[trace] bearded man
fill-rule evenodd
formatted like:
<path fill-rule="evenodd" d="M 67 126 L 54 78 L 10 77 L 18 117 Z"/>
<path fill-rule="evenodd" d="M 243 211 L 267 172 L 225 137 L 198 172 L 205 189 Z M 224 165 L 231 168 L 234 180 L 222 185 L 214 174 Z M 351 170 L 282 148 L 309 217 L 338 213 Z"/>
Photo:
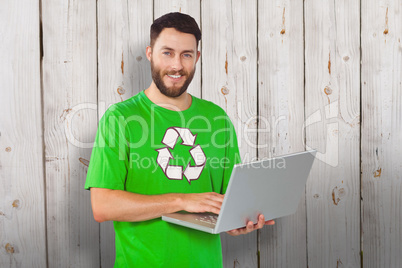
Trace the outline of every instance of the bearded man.
<path fill-rule="evenodd" d="M 197 98 L 187 93 L 187 89 L 194 75 L 196 64 L 200 57 L 198 46 L 201 36 L 200 30 L 193 17 L 180 13 L 169 13 L 159 18 L 152 24 L 150 36 L 151 44 L 146 49 L 146 55 L 151 64 L 152 82 L 148 88 L 125 101 L 112 105 L 106 112 L 100 121 L 89 166 L 85 188 L 90 189 L 92 207 L 95 220 L 99 222 L 114 221 L 116 252 L 115 267 L 222 267 L 221 241 L 219 235 L 206 233 L 161 221 L 161 215 L 178 211 L 219 213 L 233 166 L 240 162 L 237 140 L 233 125 L 224 110 L 211 102 Z M 249 222 L 246 227 L 227 232 L 233 235 L 246 234 L 274 221 L 266 221 L 261 214 L 257 223 Z M 201 161 L 193 159 L 189 151 L 195 147 L 202 154 Z"/>

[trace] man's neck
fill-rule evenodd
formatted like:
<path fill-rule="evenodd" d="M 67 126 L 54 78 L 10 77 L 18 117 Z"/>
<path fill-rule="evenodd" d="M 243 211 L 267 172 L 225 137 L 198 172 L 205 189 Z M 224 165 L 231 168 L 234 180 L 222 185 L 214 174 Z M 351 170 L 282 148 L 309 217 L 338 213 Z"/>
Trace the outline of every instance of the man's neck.
<path fill-rule="evenodd" d="M 145 94 L 151 101 L 159 106 L 163 107 L 170 110 L 178 111 L 182 111 L 188 109 L 191 105 L 192 101 L 192 97 L 186 91 L 181 95 L 180 96 L 175 98 L 166 96 L 161 93 L 154 83 L 153 81 L 149 88 L 147 88 L 144 92 Z"/>

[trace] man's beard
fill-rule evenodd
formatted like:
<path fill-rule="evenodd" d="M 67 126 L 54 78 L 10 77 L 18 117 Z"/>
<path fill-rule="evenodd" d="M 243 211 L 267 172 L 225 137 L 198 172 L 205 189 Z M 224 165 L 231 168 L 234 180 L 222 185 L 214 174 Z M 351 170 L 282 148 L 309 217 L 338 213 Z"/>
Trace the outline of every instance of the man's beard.
<path fill-rule="evenodd" d="M 155 84 L 161 93 L 166 96 L 175 98 L 180 96 L 186 91 L 194 76 L 195 72 L 195 66 L 194 69 L 191 73 L 188 73 L 182 70 L 183 71 L 177 72 L 165 72 L 161 73 L 161 70 L 156 68 L 154 65 L 152 59 L 151 62 L 151 68 L 152 78 Z M 184 82 L 183 86 L 180 88 L 172 86 L 173 87 L 168 88 L 165 84 L 163 80 L 163 77 L 168 74 L 173 75 L 177 75 L 177 73 L 182 76 L 187 76 L 187 78 Z"/>

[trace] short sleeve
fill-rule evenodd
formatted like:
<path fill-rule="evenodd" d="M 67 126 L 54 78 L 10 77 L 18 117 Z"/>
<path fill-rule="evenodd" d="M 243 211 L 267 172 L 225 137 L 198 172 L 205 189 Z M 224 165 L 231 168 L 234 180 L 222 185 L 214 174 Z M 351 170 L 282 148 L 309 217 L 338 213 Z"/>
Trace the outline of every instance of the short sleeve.
<path fill-rule="evenodd" d="M 237 164 L 241 163 L 241 159 L 239 150 L 238 145 L 236 133 L 233 125 L 228 116 L 226 121 L 227 123 L 226 130 L 227 128 L 226 137 L 226 144 L 225 151 L 226 157 L 224 163 L 224 169 L 223 173 L 224 175 L 222 189 L 222 194 L 225 194 L 231 175 L 234 165 Z"/>
<path fill-rule="evenodd" d="M 125 181 L 127 176 L 128 162 L 128 147 L 125 128 L 125 118 L 112 106 L 103 116 L 99 123 L 94 145 L 91 155 L 85 186 L 88 191 L 91 187 L 112 189 L 117 190 L 125 190 Z"/>

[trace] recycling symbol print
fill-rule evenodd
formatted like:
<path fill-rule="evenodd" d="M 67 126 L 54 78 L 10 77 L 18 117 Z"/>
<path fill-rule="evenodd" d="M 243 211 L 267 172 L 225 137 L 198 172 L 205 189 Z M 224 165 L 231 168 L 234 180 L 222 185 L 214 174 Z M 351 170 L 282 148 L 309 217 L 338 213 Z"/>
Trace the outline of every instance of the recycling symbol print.
<path fill-rule="evenodd" d="M 171 127 L 167 129 L 161 142 L 167 146 L 162 148 L 155 150 L 158 151 L 157 162 L 161 168 L 168 179 L 173 180 L 183 180 L 183 175 L 191 185 L 191 180 L 197 180 L 200 176 L 205 166 L 206 162 L 206 157 L 200 145 L 195 145 L 196 135 L 193 135 L 191 131 L 186 128 L 175 127 Z M 169 165 L 170 160 L 174 158 L 171 153 L 169 149 L 173 150 L 180 136 L 182 140 L 182 145 L 193 147 L 189 151 L 193 160 L 194 160 L 195 166 L 190 165 L 191 160 L 186 167 L 181 166 L 177 165 Z"/>

